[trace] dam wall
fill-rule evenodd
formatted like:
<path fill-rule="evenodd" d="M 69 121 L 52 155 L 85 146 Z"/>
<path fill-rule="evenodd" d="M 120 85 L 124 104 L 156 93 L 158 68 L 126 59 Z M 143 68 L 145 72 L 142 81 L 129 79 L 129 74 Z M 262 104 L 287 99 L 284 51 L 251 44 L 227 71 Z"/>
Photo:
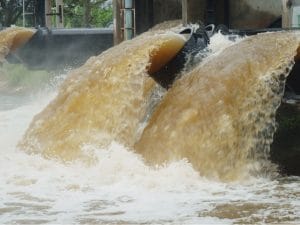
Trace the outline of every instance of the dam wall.
<path fill-rule="evenodd" d="M 98 55 L 109 48 L 113 46 L 113 30 L 108 28 L 98 29 L 53 29 L 51 30 L 40 28 L 32 38 L 25 45 L 8 57 L 9 61 L 15 61 L 23 63 L 30 67 L 30 68 L 55 70 L 68 67 L 75 68 L 80 66 L 88 59 L 92 56 Z"/>
<path fill-rule="evenodd" d="M 234 29 L 247 29 L 264 28 L 268 27 L 281 17 L 282 5 L 281 0 L 269 0 L 265 1 L 257 0 L 242 0 L 238 1 L 230 0 L 220 0 L 213 3 L 203 0 L 200 1 L 196 0 L 182 0 L 182 7 L 183 21 L 184 23 L 195 22 L 199 20 L 203 21 L 206 23 L 224 24 Z"/>
<path fill-rule="evenodd" d="M 276 20 L 280 18 L 282 9 L 281 0 L 270 0 L 266 1 L 256 0 L 245 0 L 235 1 L 231 0 L 229 4 L 230 4 L 230 15 L 229 20 L 230 22 L 229 27 L 237 29 L 249 29 L 264 28 L 268 27 L 273 24 Z"/>
<path fill-rule="evenodd" d="M 220 0 L 216 1 L 194 0 L 146 0 L 144 1 L 136 1 L 136 9 L 137 33 L 140 33 L 146 30 L 152 26 L 167 20 L 178 20 L 182 19 L 184 23 L 194 23 L 200 21 L 207 23 L 223 24 L 227 25 L 231 28 L 238 29 L 247 29 L 264 28 L 268 27 L 281 18 L 282 10 L 282 0 L 268 0 L 264 1 L 260 0 L 242 0 L 238 1 L 232 0 Z M 148 17 L 147 21 L 145 21 L 145 17 Z"/>

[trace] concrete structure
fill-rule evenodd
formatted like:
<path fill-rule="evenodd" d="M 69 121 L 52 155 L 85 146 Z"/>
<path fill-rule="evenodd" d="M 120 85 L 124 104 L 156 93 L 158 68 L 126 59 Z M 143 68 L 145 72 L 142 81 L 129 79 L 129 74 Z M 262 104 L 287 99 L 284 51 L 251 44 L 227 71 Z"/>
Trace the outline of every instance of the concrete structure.
<path fill-rule="evenodd" d="M 204 9 L 206 6 L 206 0 L 182 0 L 182 16 L 183 24 L 193 23 L 197 23 L 199 21 L 204 21 L 205 19 L 205 13 Z"/>
<path fill-rule="evenodd" d="M 237 1 L 231 0 L 230 3 L 230 16 L 229 20 L 230 22 L 229 26 L 232 28 L 241 29 L 247 29 L 264 28 L 272 26 L 276 20 L 281 19 L 282 9 L 282 4 L 281 0 L 269 0 L 265 1 L 259 0 L 241 0 Z"/>
<path fill-rule="evenodd" d="M 89 57 L 98 55 L 107 49 L 113 46 L 113 30 L 109 28 L 93 29 L 86 29 L 82 28 L 72 29 L 58 29 L 54 28 L 50 30 L 41 27 L 34 36 L 23 46 L 16 51 L 12 53 L 11 59 L 16 60 L 26 65 L 30 68 L 36 69 L 59 70 L 67 67 L 74 68 L 81 66 Z"/>
<path fill-rule="evenodd" d="M 203 21 L 206 24 L 212 23 L 217 24 L 225 24 L 231 28 L 238 29 L 247 29 L 264 28 L 268 27 L 281 17 L 282 10 L 282 4 L 281 0 L 238 0 L 240 1 L 232 0 L 212 0 L 208 1 L 204 0 L 183 0 L 182 8 L 183 16 L 183 22 L 186 23 L 195 22 L 199 20 Z"/>
<path fill-rule="evenodd" d="M 166 1 L 158 0 L 153 0 L 153 23 L 156 24 L 163 22 L 167 20 L 174 20 L 181 19 L 182 15 L 181 16 L 182 12 L 181 5 L 182 5 L 181 0 L 164 0 Z"/>
<path fill-rule="evenodd" d="M 205 24 L 223 24 L 227 26 L 229 25 L 229 0 L 209 0 L 211 1 L 203 0 L 182 0 L 182 16 L 183 24 L 194 23 L 196 23 L 200 21 Z"/>
<path fill-rule="evenodd" d="M 182 15 L 181 4 L 181 0 L 142 0 L 144 1 L 138 0 L 134 0 L 134 10 L 135 16 L 134 14 L 135 19 L 134 23 L 135 29 L 135 33 L 138 34 L 144 32 L 156 24 L 169 20 L 181 19 Z M 124 13 L 123 15 L 124 0 L 113 0 L 114 24 L 114 40 L 115 44 L 119 43 L 125 39 L 124 31 L 123 26 L 124 28 Z"/>
<path fill-rule="evenodd" d="M 52 12 L 52 1 L 50 0 L 45 0 L 45 26 L 49 28 L 52 28 L 53 26 L 51 18 L 54 16 L 56 17 L 56 23 L 54 27 L 59 28 L 63 28 L 64 26 L 64 21 L 63 4 L 63 0 L 55 0 L 55 4 L 56 12 Z"/>
<path fill-rule="evenodd" d="M 51 17 L 52 16 L 46 16 L 49 15 L 51 13 L 51 9 L 52 5 L 51 4 L 51 0 L 45 0 L 45 26 L 49 28 L 52 28 Z"/>
<path fill-rule="evenodd" d="M 300 25 L 300 0 L 282 0 L 282 7 L 283 5 L 282 14 L 282 23 L 283 27 L 299 27 Z"/>
<path fill-rule="evenodd" d="M 290 1 L 294 4 L 297 0 L 226 0 L 145 0 L 141 1 L 135 0 L 135 7 L 136 35 L 147 30 L 156 24 L 169 20 L 182 20 L 183 24 L 202 22 L 205 24 L 213 23 L 217 25 L 220 24 L 224 24 L 233 29 L 253 29 L 280 26 L 281 22 L 282 8 L 283 1 L 289 2 Z M 121 33 L 122 21 L 120 12 L 123 0 L 115 0 L 113 1 L 115 16 L 115 29 L 116 33 L 115 44 L 123 40 Z"/>
<path fill-rule="evenodd" d="M 63 0 L 57 0 L 55 1 L 56 7 L 56 27 L 59 28 L 63 28 L 64 26 L 64 19 Z"/>

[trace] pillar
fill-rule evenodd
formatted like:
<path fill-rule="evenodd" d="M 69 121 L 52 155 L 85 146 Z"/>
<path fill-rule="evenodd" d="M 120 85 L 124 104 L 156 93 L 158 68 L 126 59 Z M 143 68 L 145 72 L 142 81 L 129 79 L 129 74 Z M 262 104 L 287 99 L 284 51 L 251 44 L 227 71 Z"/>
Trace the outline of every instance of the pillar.
<path fill-rule="evenodd" d="M 63 5 L 63 0 L 56 0 L 56 27 L 59 28 L 63 28 L 64 26 L 64 20 Z"/>
<path fill-rule="evenodd" d="M 291 27 L 292 22 L 291 19 L 292 19 L 291 16 L 292 12 L 291 11 L 292 1 L 290 0 L 282 0 L 282 27 L 285 28 Z"/>
<path fill-rule="evenodd" d="M 45 1 L 38 1 L 37 4 L 35 11 L 36 23 L 35 25 L 38 26 L 45 27 Z"/>
<path fill-rule="evenodd" d="M 196 23 L 200 21 L 205 21 L 206 4 L 206 0 L 182 0 L 182 16 L 183 24 L 186 25 L 190 23 Z"/>
<path fill-rule="evenodd" d="M 186 25 L 190 23 L 199 23 L 200 21 L 205 24 L 210 24 L 212 23 L 216 25 L 222 24 L 229 25 L 229 0 L 182 0 L 182 16 L 183 24 Z"/>
<path fill-rule="evenodd" d="M 122 0 L 113 0 L 113 14 L 114 22 L 113 20 L 114 28 L 114 43 L 115 45 L 120 43 L 123 40 L 121 28 L 122 27 L 121 22 L 121 12 Z"/>
<path fill-rule="evenodd" d="M 50 14 L 52 13 L 51 11 L 52 3 L 51 5 L 51 0 L 45 0 L 45 26 L 48 28 L 52 28 L 51 17 L 52 16 L 46 14 Z"/>

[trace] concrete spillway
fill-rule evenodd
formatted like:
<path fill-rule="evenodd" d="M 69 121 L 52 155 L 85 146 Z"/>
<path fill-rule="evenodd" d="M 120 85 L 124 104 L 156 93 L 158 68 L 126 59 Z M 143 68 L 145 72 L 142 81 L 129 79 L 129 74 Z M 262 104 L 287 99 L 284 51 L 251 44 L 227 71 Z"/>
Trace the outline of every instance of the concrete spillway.
<path fill-rule="evenodd" d="M 8 56 L 8 60 L 14 63 L 25 63 L 28 67 L 38 69 L 60 69 L 66 67 L 78 67 L 84 63 L 88 58 L 99 54 L 113 45 L 113 33 L 112 29 L 105 28 L 99 29 L 55 29 L 49 30 L 45 28 L 39 28 L 32 38 L 24 45 Z"/>
<path fill-rule="evenodd" d="M 208 175 L 212 172 L 216 174 L 217 168 L 213 163 L 206 168 L 206 164 L 197 158 L 205 158 L 212 154 L 212 158 L 215 159 L 216 155 L 219 155 L 219 151 L 223 152 L 229 151 L 228 156 L 231 160 L 232 155 L 229 153 L 237 146 L 246 145 L 248 149 L 243 154 L 239 150 L 239 154 L 244 156 L 234 163 L 230 163 L 235 166 L 226 170 L 223 169 L 230 161 L 223 160 L 224 165 L 219 168 L 218 175 L 225 178 L 232 177 L 231 173 L 237 165 L 246 165 L 250 152 L 257 148 L 262 150 L 268 152 L 276 126 L 274 122 L 274 111 L 279 104 L 283 88 L 282 85 L 270 83 L 269 86 L 275 90 L 279 94 L 276 99 L 276 104 L 271 102 L 275 99 L 261 99 L 264 105 L 268 102 L 271 104 L 269 108 L 261 109 L 262 113 L 252 113 L 255 109 L 254 104 L 244 115 L 256 114 L 256 117 L 245 116 L 245 121 L 235 122 L 237 125 L 232 125 L 231 129 L 233 133 L 229 135 L 228 141 L 221 140 L 219 147 L 213 146 L 209 154 L 205 151 L 202 156 L 200 151 L 195 149 L 204 149 L 201 143 L 202 138 L 204 146 L 210 146 L 209 141 L 213 136 L 209 132 L 205 138 L 205 132 L 197 133 L 196 131 L 202 130 L 201 119 L 203 115 L 210 116 L 214 113 L 205 114 L 203 110 L 197 108 L 196 100 L 191 101 L 192 97 L 184 97 L 192 103 L 187 105 L 188 109 L 183 109 L 178 111 L 188 111 L 186 117 L 192 116 L 201 124 L 195 128 L 196 122 L 187 125 L 186 132 L 183 128 L 184 125 L 180 123 L 180 129 L 176 128 L 172 129 L 173 136 L 180 133 L 180 137 L 173 139 L 169 131 L 165 135 L 164 145 L 160 145 L 159 142 L 153 140 L 153 138 L 157 140 L 162 139 L 164 135 L 160 133 L 170 126 L 169 119 L 160 118 L 157 112 L 159 111 L 163 112 L 171 106 L 171 116 L 166 117 L 174 119 L 176 109 L 172 107 L 176 103 L 170 104 L 167 108 L 164 103 L 174 91 L 174 88 L 183 82 L 189 74 L 183 75 L 183 79 L 178 80 L 170 90 L 162 102 L 160 108 L 150 118 L 150 122 L 143 132 L 138 128 L 140 123 L 146 115 L 152 103 L 150 99 L 154 89 L 154 83 L 145 77 L 145 73 L 154 74 L 168 62 L 173 57 L 177 54 L 184 44 L 183 37 L 175 36 L 168 34 L 156 34 L 151 32 L 141 36 L 134 41 L 130 41 L 118 46 L 95 58 L 90 59 L 83 67 L 74 72 L 75 75 L 69 80 L 70 83 L 68 88 L 67 82 L 64 86 L 65 92 L 44 111 L 49 111 L 46 115 L 51 111 L 53 122 L 50 126 L 52 119 L 42 120 L 46 125 L 48 132 L 43 132 L 38 129 L 33 129 L 27 133 L 25 145 L 29 146 L 30 151 L 36 152 L 37 148 L 35 144 L 31 146 L 33 137 L 40 143 L 38 146 L 47 145 L 39 150 L 48 156 L 55 154 L 59 155 L 64 159 L 73 159 L 80 155 L 80 145 L 84 142 L 97 142 L 101 143 L 111 139 L 115 139 L 122 142 L 131 147 L 135 146 L 136 149 L 150 161 L 154 161 L 154 163 L 183 158 L 188 158 L 193 164 L 197 168 L 201 171 L 206 169 Z M 109 38 L 109 32 L 105 33 L 93 30 L 55 30 L 51 31 L 39 30 L 25 45 L 13 53 L 19 58 L 23 58 L 29 65 L 36 66 L 50 66 L 49 61 L 52 66 L 63 65 L 66 59 L 73 63 L 77 62 L 78 57 L 82 60 L 93 51 L 94 55 L 102 47 L 95 42 L 91 43 L 88 41 L 92 38 L 96 39 L 97 35 L 105 35 Z M 216 65 L 226 66 L 231 65 L 231 61 L 235 61 L 238 57 L 227 56 L 234 53 L 233 50 L 237 49 L 236 56 L 243 50 L 242 56 L 246 57 L 249 53 L 249 57 L 252 57 L 251 52 L 259 51 L 266 59 L 264 71 L 257 70 L 261 77 L 274 68 L 273 64 L 268 65 L 269 61 L 267 54 L 267 50 L 272 54 L 277 51 L 277 58 L 273 63 L 278 63 L 276 60 L 284 60 L 285 54 L 281 58 L 280 54 L 284 54 L 284 47 L 275 49 L 272 43 L 268 43 L 273 39 L 278 42 L 280 46 L 286 41 L 293 43 L 297 46 L 296 40 L 284 38 L 286 36 L 294 37 L 294 34 L 285 32 L 280 37 L 280 33 L 258 35 L 258 37 L 252 37 L 248 39 L 249 44 L 241 47 L 237 46 L 232 47 L 231 52 L 226 55 L 227 60 L 225 63 L 222 57 L 211 59 L 211 64 L 207 72 L 201 72 L 205 67 L 199 64 L 199 71 L 195 71 L 193 81 L 187 83 L 188 86 L 180 85 L 184 89 L 179 96 L 183 96 L 190 93 L 194 90 L 198 91 L 192 95 L 195 97 L 200 94 L 198 88 L 192 88 L 191 85 L 202 86 L 204 81 L 216 89 L 224 77 L 223 75 L 216 79 L 213 79 L 214 83 L 210 80 L 219 73 L 224 73 L 221 67 Z M 297 63 L 289 76 L 287 85 L 293 92 L 287 89 L 284 99 L 287 102 L 294 100 L 299 94 L 297 70 Z M 288 173 L 296 174 L 293 164 L 291 167 L 279 157 L 281 153 L 271 154 L 275 161 L 282 165 L 283 164 L 282 168 Z M 258 84 L 251 80 L 248 82 L 249 90 L 243 101 L 250 100 L 250 93 L 255 92 L 255 88 L 260 87 L 258 91 L 262 91 L 260 85 L 264 86 L 267 84 Z M 124 93 L 120 95 L 120 101 L 115 99 L 113 105 L 110 105 L 110 94 L 113 86 L 118 87 L 114 92 L 118 92 L 124 89 Z M 137 82 L 140 78 L 141 91 L 140 96 L 137 98 L 138 89 L 134 91 L 135 95 L 128 90 L 129 84 Z M 250 68 L 249 75 L 241 77 L 243 82 L 242 78 L 254 76 L 251 67 L 255 68 L 256 64 L 251 64 L 248 58 L 246 58 Z M 206 88 L 200 98 L 202 102 L 209 96 L 210 88 Z M 283 63 L 282 69 L 279 69 L 276 74 L 284 73 L 286 77 L 289 71 L 282 71 L 287 67 L 291 68 Z M 127 113 L 131 119 L 123 118 L 117 113 L 122 108 L 124 108 L 123 117 Z M 49 132 L 52 128 L 54 140 L 58 140 L 60 136 L 67 136 L 61 141 L 56 141 L 48 140 L 53 135 Z M 56 126 L 57 120 L 67 122 L 66 127 L 60 127 Z M 97 130 L 106 133 L 104 136 L 111 136 L 113 137 L 98 138 Z M 228 71 L 225 76 L 231 73 L 234 74 L 232 83 L 239 77 L 237 73 Z M 132 58 L 136 58 L 136 61 L 131 62 L 125 55 L 130 53 Z M 227 96 L 223 90 L 223 94 L 216 97 L 219 101 Z M 257 124 L 253 127 L 254 131 L 246 131 L 252 123 Z M 73 114 L 77 114 L 76 118 L 76 123 L 71 122 Z M 272 146 L 276 150 L 276 144 L 282 143 L 276 140 Z M 211 68 L 216 68 L 217 71 L 212 75 L 208 73 L 214 70 Z M 289 60 L 293 57 L 294 52 L 289 50 L 290 55 Z M 201 115 L 200 118 L 190 115 L 194 113 Z M 93 121 L 95 118 L 97 122 L 83 122 L 87 119 Z M 201 78 L 199 74 L 206 74 L 207 78 Z M 234 96 L 230 95 L 232 99 L 230 102 L 237 101 Z M 211 130 L 217 131 L 221 124 L 217 124 L 217 127 Z M 142 65 L 143 61 L 143 72 L 137 67 Z M 274 77 L 268 78 L 277 80 L 284 78 Z M 278 105 L 267 113 L 271 106 Z M 133 108 L 137 109 L 138 106 L 142 109 L 135 112 Z M 264 114 L 266 118 L 262 120 L 257 118 L 263 116 Z M 12 41 L 11 47 L 14 51 L 15 47 Z M 193 134 L 189 134 L 188 130 L 194 130 Z M 81 137 L 74 136 L 74 131 Z M 165 148 L 172 150 L 169 154 Z M 285 136 L 279 133 L 276 137 Z M 131 96 L 135 99 L 131 104 Z M 254 56 L 260 57 L 260 55 L 253 53 Z M 257 106 L 259 100 L 254 100 Z M 226 103 L 221 109 L 226 109 Z M 131 65 L 128 71 L 127 64 Z M 40 118 L 37 124 L 41 125 Z M 211 165 L 216 169 L 213 172 Z M 241 62 L 242 66 L 246 68 L 243 62 Z M 117 80 L 122 82 L 117 85 Z M 183 136 L 188 134 L 188 139 Z M 159 75 L 163 77 L 165 72 Z M 241 92 L 237 96 L 242 97 Z M 63 109 L 67 107 L 71 107 L 71 109 Z M 173 121 L 171 125 L 177 125 Z M 119 128 L 115 130 L 117 123 Z M 65 128 L 69 129 L 66 134 Z M 240 68 L 231 67 L 236 70 Z M 70 92 L 71 86 L 74 90 Z M 180 143 L 174 145 L 178 140 Z M 270 153 L 259 153 L 263 155 Z M 68 43 L 71 39 L 74 42 Z M 98 45 L 98 47 L 93 48 L 91 47 Z M 238 86 L 241 83 L 234 83 Z M 139 134 L 142 134 L 140 141 Z M 252 87 L 250 81 L 254 83 Z M 100 81 L 99 85 L 94 85 Z M 92 101 L 92 105 L 87 104 Z M 110 122 L 115 119 L 115 123 Z M 286 123 L 281 121 L 281 125 Z M 124 128 L 123 125 L 129 123 Z M 218 141 L 213 141 L 215 145 Z M 195 154 L 200 156 L 195 158 Z M 138 75 L 133 76 L 134 72 Z M 258 50 L 256 45 L 260 46 Z M 292 46 L 291 49 L 297 49 Z M 258 78 L 262 80 L 267 78 Z M 267 93 L 266 90 L 261 93 Z M 237 102 L 233 104 L 240 105 Z M 213 116 L 216 119 L 218 115 Z M 193 141 L 184 141 L 190 139 Z M 69 102 L 70 98 L 74 99 Z M 176 108 L 181 109 L 178 105 Z M 91 113 L 90 117 L 86 116 Z M 113 119 L 115 114 L 118 115 Z M 195 138 L 191 137 L 196 134 Z M 157 39 L 157 43 L 153 40 Z M 256 40 L 257 44 L 253 44 Z M 87 46 L 91 46 L 90 50 Z M 40 59 L 40 63 L 36 62 Z M 131 78 L 127 75 L 131 74 Z M 192 107 L 196 107 L 195 111 Z M 216 154 L 212 153 L 216 150 Z M 268 96 L 273 96 L 273 93 Z M 77 113 L 74 113 L 75 108 Z M 180 119 L 175 120 L 180 122 Z M 261 125 L 258 125 L 260 120 Z M 65 46 L 71 47 L 69 49 Z M 212 110 L 218 112 L 219 110 Z M 155 138 L 157 134 L 159 137 Z M 255 123 L 251 119 L 256 121 Z M 68 51 L 63 50 L 68 49 Z M 62 108 L 62 110 L 57 109 Z"/>
<path fill-rule="evenodd" d="M 61 77 L 65 81 L 56 85 L 54 90 L 43 89 L 38 93 L 31 90 L 28 96 L 0 93 L 0 189 L 0 223 L 9 224 L 21 223 L 64 224 L 68 223 L 97 224 L 117 223 L 132 224 L 250 224 L 300 223 L 299 198 L 300 177 L 273 176 L 274 168 L 268 157 L 268 144 L 274 131 L 274 113 L 282 97 L 284 79 L 288 72 L 299 41 L 296 34 L 284 33 L 259 35 L 234 42 L 219 34 L 211 38 L 211 43 L 208 47 L 208 58 L 186 71 L 165 91 L 148 75 L 159 67 L 152 62 L 162 62 L 159 58 L 169 52 L 171 44 L 181 48 L 185 41 L 179 35 L 168 31 L 154 31 L 124 43 L 88 60 L 85 65 Z M 10 50 L 17 36 L 0 34 L 0 46 Z M 250 168 L 258 169 L 255 174 L 247 173 Z M 292 110 L 288 117 L 298 115 Z M 288 102 L 292 100 L 286 96 L 283 100 Z M 20 72 L 19 78 L 28 74 Z M 19 65 L 11 65 L 12 70 Z M 4 78 L 0 69 L 0 78 Z"/>

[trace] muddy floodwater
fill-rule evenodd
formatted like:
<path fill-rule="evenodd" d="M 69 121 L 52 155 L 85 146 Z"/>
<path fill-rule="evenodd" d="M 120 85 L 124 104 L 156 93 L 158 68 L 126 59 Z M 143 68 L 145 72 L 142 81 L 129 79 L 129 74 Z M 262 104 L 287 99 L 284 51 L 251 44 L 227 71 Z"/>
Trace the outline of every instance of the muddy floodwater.
<path fill-rule="evenodd" d="M 299 39 L 297 34 L 287 33 L 265 34 L 247 38 L 230 39 L 220 34 L 213 36 L 206 52 L 206 57 L 185 70 L 181 76 L 169 90 L 163 90 L 148 74 L 162 66 L 160 56 L 169 57 L 177 53 L 184 43 L 184 38 L 170 31 L 152 31 L 92 58 L 82 67 L 72 71 L 61 73 L 41 71 L 31 71 L 21 65 L 10 65 L 2 59 L 0 73 L 0 224 L 300 224 L 300 177 L 281 175 L 277 166 L 269 160 L 270 146 L 276 128 L 275 113 L 280 104 L 284 89 L 284 81 L 293 66 Z M 1 40 L 2 47 L 7 53 L 12 43 Z M 40 80 L 36 78 L 40 72 Z"/>

